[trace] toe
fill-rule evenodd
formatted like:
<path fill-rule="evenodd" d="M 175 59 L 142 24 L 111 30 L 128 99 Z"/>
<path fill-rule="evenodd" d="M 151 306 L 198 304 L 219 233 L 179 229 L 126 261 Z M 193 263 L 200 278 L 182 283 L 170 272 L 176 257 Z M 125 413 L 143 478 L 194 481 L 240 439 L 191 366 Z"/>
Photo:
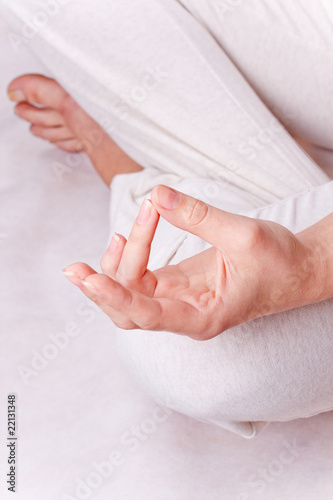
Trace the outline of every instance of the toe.
<path fill-rule="evenodd" d="M 67 152 L 74 153 L 84 152 L 84 147 L 82 143 L 77 139 L 69 139 L 71 140 L 67 140 L 56 142 L 54 142 L 54 145 L 63 150 Z"/>
<path fill-rule="evenodd" d="M 54 143 L 70 140 L 74 139 L 74 135 L 69 128 L 65 126 L 51 127 L 43 127 L 33 124 L 32 124 L 30 128 L 31 133 L 36 136 Z"/>
<path fill-rule="evenodd" d="M 64 103 L 69 96 L 67 92 L 53 79 L 48 78 L 41 75 L 33 74 L 27 74 L 29 75 L 24 75 L 17 78 L 10 83 L 7 90 L 9 98 L 13 101 L 20 102 L 26 101 L 26 102 L 38 104 L 58 110 L 61 110 L 64 105 Z"/>
<path fill-rule="evenodd" d="M 54 127 L 61 126 L 65 125 L 65 121 L 61 114 L 57 111 L 50 108 L 38 108 L 26 102 L 22 102 L 17 104 L 15 108 L 15 114 L 21 118 L 35 125 L 45 127 Z"/>

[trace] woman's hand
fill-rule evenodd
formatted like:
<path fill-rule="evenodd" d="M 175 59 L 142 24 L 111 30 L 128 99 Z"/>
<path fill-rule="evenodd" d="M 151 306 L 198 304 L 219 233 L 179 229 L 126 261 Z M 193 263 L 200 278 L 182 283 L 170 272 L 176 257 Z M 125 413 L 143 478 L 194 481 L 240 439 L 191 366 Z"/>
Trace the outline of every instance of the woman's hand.
<path fill-rule="evenodd" d="M 250 218 L 225 212 L 164 186 L 157 186 L 152 193 L 152 202 L 145 200 L 127 241 L 123 236 L 115 235 L 101 262 L 103 274 L 99 274 L 85 264 L 77 263 L 66 268 L 65 275 L 105 312 L 118 327 L 125 329 L 159 330 L 185 334 L 197 340 L 211 339 L 227 329 L 260 316 L 279 312 L 321 300 L 322 282 L 322 264 L 319 253 L 308 241 L 304 242 L 278 223 Z M 158 223 L 159 215 L 175 226 L 198 236 L 211 244 L 211 248 L 177 264 L 164 267 L 153 272 L 147 269 L 151 243 Z"/>

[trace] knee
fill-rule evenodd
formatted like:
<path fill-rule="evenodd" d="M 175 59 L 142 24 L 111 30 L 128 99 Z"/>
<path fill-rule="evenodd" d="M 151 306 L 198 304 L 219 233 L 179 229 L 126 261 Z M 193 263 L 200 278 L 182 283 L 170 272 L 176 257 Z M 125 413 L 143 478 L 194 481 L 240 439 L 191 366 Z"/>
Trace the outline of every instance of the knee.
<path fill-rule="evenodd" d="M 127 332 L 126 337 L 122 334 L 118 336 L 118 350 L 124 362 L 139 385 L 156 400 L 169 408 L 198 420 L 215 424 L 246 437 L 253 437 L 263 426 L 262 418 L 255 418 L 260 416 L 261 402 L 259 381 L 260 363 L 253 367 L 251 375 L 244 367 L 242 346 L 228 334 L 206 342 L 198 342 L 185 337 L 165 333 L 147 332 Z"/>
<path fill-rule="evenodd" d="M 254 435 L 266 421 L 286 421 L 310 416 L 333 408 L 333 371 L 328 346 L 331 341 L 331 333 L 323 329 L 314 340 L 312 330 L 306 327 L 313 313 L 309 308 L 304 310 L 301 317 L 296 310 L 278 315 L 273 319 L 269 317 L 257 319 L 228 331 L 209 341 L 198 342 L 183 336 L 158 332 L 131 332 L 127 335 L 119 335 L 119 345 L 122 357 L 141 386 L 153 397 L 170 408 L 194 418 L 216 424 L 247 437 Z"/>

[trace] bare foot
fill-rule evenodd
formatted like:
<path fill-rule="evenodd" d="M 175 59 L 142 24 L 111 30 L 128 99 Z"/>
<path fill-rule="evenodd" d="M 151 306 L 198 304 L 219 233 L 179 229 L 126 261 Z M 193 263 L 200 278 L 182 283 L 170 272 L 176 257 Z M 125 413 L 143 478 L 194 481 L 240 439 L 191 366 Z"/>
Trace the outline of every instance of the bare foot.
<path fill-rule="evenodd" d="M 78 152 L 83 151 L 87 153 L 97 171 L 105 182 L 109 186 L 114 176 L 119 173 L 133 173 L 143 168 L 122 151 L 119 147 L 108 135 L 74 100 L 55 80 L 40 75 L 28 74 L 19 77 L 12 81 L 8 88 L 8 95 L 11 100 L 18 103 L 15 108 L 15 113 L 21 118 L 31 123 L 30 131 L 36 136 L 49 141 L 65 151 L 72 152 Z"/>

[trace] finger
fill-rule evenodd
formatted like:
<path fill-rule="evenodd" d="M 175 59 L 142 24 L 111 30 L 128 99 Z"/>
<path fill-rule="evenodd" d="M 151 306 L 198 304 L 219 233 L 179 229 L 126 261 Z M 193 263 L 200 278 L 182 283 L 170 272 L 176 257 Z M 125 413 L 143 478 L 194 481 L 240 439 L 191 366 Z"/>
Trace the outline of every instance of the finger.
<path fill-rule="evenodd" d="M 65 100 L 69 98 L 69 96 L 65 90 L 53 79 L 37 74 L 28 74 L 19 77 L 12 81 L 8 87 L 7 91 L 10 99 L 15 102 L 26 102 L 38 104 L 48 107 L 61 110 Z"/>
<path fill-rule="evenodd" d="M 116 276 L 118 281 L 120 281 L 124 284 L 129 284 L 141 279 L 147 270 L 152 241 L 158 224 L 159 215 L 150 200 L 145 200 L 141 206 L 139 214 L 135 221 L 123 252 Z"/>
<path fill-rule="evenodd" d="M 81 262 L 67 266 L 63 271 L 63 273 L 71 283 L 77 286 L 87 297 L 95 302 L 110 318 L 118 327 L 119 324 L 121 328 L 130 329 L 137 328 L 137 325 L 130 320 L 127 316 L 114 309 L 110 305 L 105 302 L 100 300 L 96 293 L 95 289 L 91 287 L 92 278 L 96 280 L 100 275 L 92 268 L 86 264 Z M 107 289 L 109 283 L 103 284 Z"/>
<path fill-rule="evenodd" d="M 119 283 L 104 275 L 99 274 L 85 264 L 79 263 L 67 267 L 65 272 L 70 273 L 74 272 L 83 278 L 84 286 L 82 291 L 102 309 L 118 327 L 125 329 L 139 328 L 144 330 L 157 331 L 166 331 L 187 335 L 194 339 L 205 340 L 210 338 L 220 332 L 214 323 L 216 309 L 220 309 L 222 305 L 217 303 L 204 314 L 191 304 L 177 300 L 149 298 L 135 291 L 126 289 Z M 73 280 L 72 275 L 67 278 Z"/>
<path fill-rule="evenodd" d="M 121 328 L 128 329 L 125 324 L 131 324 L 131 328 L 139 328 L 144 330 L 157 331 L 167 331 L 175 333 L 186 334 L 191 337 L 200 340 L 210 339 L 213 322 L 211 319 L 211 310 L 204 314 L 190 304 L 185 302 L 168 299 L 159 299 L 151 298 L 133 290 L 129 290 L 119 283 L 104 275 L 93 274 L 85 280 L 86 286 L 88 282 L 88 296 L 102 308 L 110 317 L 114 321 L 114 311 L 122 313 L 123 319 L 116 324 Z"/>
<path fill-rule="evenodd" d="M 82 281 L 86 279 L 87 277 L 97 273 L 95 270 L 86 264 L 81 262 L 79 262 L 68 266 L 62 271 L 65 276 L 74 284 L 79 287 L 83 287 Z"/>
<path fill-rule="evenodd" d="M 66 126 L 52 127 L 47 128 L 32 124 L 30 128 L 31 133 L 36 136 L 54 143 L 59 142 L 71 140 L 75 139 L 72 132 Z"/>
<path fill-rule="evenodd" d="M 156 209 L 162 217 L 175 226 L 198 236 L 212 245 L 225 250 L 234 250 L 241 243 L 245 241 L 255 227 L 254 220 L 250 218 L 227 212 L 216 208 L 201 201 L 165 186 L 160 185 L 154 188 L 152 192 L 152 201 Z"/>
<path fill-rule="evenodd" d="M 107 250 L 103 256 L 101 260 L 101 268 L 104 274 L 111 278 L 115 279 L 118 268 L 126 243 L 126 239 L 120 234 L 114 233 L 109 246 Z"/>
<path fill-rule="evenodd" d="M 50 108 L 38 108 L 26 102 L 23 102 L 16 105 L 15 110 L 15 114 L 21 118 L 34 124 L 35 125 L 45 127 L 56 127 L 61 126 L 65 124 L 64 120 L 60 113 Z"/>

